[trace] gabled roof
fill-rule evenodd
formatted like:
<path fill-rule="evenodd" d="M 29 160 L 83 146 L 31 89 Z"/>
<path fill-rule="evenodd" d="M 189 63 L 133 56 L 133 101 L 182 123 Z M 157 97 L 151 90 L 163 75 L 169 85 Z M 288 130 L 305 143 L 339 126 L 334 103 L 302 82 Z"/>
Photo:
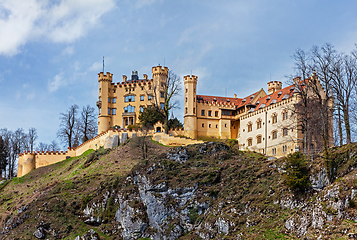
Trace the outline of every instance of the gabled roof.
<path fill-rule="evenodd" d="M 267 95 L 258 99 L 259 103 L 256 107 L 255 110 L 275 104 L 280 102 L 291 97 L 294 93 L 294 85 L 291 85 L 284 88 L 269 95 Z"/>
<path fill-rule="evenodd" d="M 252 100 L 261 92 L 261 90 L 257 92 L 247 96 L 248 97 L 242 98 L 238 98 L 222 97 L 216 96 L 200 95 L 196 95 L 197 100 L 207 102 L 214 102 L 218 104 L 229 103 L 233 103 L 236 107 L 237 108 L 241 107 L 245 105 L 250 105 Z"/>

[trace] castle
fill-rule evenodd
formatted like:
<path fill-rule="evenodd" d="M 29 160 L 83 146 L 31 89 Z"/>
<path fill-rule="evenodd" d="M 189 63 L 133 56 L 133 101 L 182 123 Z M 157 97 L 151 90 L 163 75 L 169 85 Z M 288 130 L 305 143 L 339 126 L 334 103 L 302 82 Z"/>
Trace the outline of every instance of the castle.
<path fill-rule="evenodd" d="M 268 95 L 262 88 L 258 91 L 243 98 L 233 97 L 224 97 L 201 95 L 197 95 L 197 86 L 198 76 L 188 75 L 184 77 L 184 129 L 170 129 L 169 134 L 173 136 L 184 135 L 191 139 L 184 139 L 161 135 L 155 137 L 155 139 L 163 139 L 168 145 L 189 144 L 194 143 L 194 139 L 202 137 L 214 137 L 224 139 L 237 139 L 240 149 L 255 151 L 270 156 L 281 157 L 293 152 L 301 150 L 303 146 L 303 132 L 298 130 L 298 116 L 293 114 L 295 106 L 301 99 L 296 85 L 306 81 L 318 81 L 316 75 L 304 80 L 298 77 L 294 79 L 294 84 L 283 88 L 281 81 L 269 81 L 268 86 Z M 163 84 L 166 84 L 169 68 L 160 66 L 152 67 L 152 79 L 148 79 L 148 75 L 143 73 L 143 78 L 139 79 L 137 71 L 133 71 L 130 80 L 123 74 L 123 82 L 113 83 L 113 74 L 100 72 L 98 75 L 99 93 L 97 104 L 98 110 L 98 135 L 77 147 L 64 152 L 26 152 L 19 155 L 17 177 L 22 176 L 36 168 L 58 162 L 70 157 L 78 156 L 89 149 L 97 149 L 102 146 L 106 147 L 113 147 L 131 137 L 139 136 L 143 133 L 139 130 L 129 130 L 128 126 L 139 123 L 138 117 L 145 107 L 152 105 L 155 96 L 156 104 L 162 105 L 164 100 Z M 149 135 L 162 131 L 162 124 L 158 123 L 149 131 Z M 318 85 L 321 92 L 324 97 L 324 89 L 319 85 Z M 328 123 L 332 126 L 332 120 Z"/>

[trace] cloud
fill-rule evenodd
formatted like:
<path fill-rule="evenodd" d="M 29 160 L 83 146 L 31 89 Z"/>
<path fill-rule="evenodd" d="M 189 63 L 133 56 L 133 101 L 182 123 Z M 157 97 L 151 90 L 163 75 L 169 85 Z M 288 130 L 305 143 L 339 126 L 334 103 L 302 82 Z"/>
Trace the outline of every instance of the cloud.
<path fill-rule="evenodd" d="M 162 2 L 162 0 L 137 0 L 135 4 L 135 8 L 137 9 L 141 8 L 146 7 L 153 4 L 157 2 Z"/>
<path fill-rule="evenodd" d="M 6 55 L 11 56 L 15 55 L 21 51 L 21 47 L 30 41 L 46 39 L 53 42 L 64 43 L 71 43 L 87 33 L 87 31 L 98 23 L 102 15 L 114 8 L 115 4 L 114 0 L 62 0 L 53 2 L 40 0 L 3 0 L 0 4 L 0 55 Z"/>
<path fill-rule="evenodd" d="M 73 46 L 69 46 L 65 48 L 61 53 L 61 55 L 68 55 L 69 56 L 73 54 L 74 52 L 74 47 Z"/>
<path fill-rule="evenodd" d="M 58 74 L 52 79 L 48 81 L 48 88 L 49 92 L 54 92 L 58 90 L 61 86 L 63 86 L 67 85 L 67 84 L 64 78 L 63 77 L 63 73 L 59 73 L 61 74 Z"/>
<path fill-rule="evenodd" d="M 90 66 L 88 70 L 91 71 L 99 72 L 103 71 L 103 62 L 101 61 L 97 61 L 99 62 L 94 62 L 91 67 Z"/>

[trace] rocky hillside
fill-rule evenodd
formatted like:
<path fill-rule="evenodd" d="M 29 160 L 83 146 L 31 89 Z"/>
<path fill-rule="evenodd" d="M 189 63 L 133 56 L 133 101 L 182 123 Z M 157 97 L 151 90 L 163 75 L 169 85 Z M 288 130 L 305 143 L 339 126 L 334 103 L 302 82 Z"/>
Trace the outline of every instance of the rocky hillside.
<path fill-rule="evenodd" d="M 133 138 L 125 144 L 111 150 L 88 151 L 79 157 L 68 159 L 62 162 L 35 170 L 23 177 L 0 184 L 0 239 L 142 239 L 344 239 L 357 238 L 357 206 L 355 202 L 357 191 L 357 144 L 331 149 L 330 156 L 335 162 L 334 169 L 335 179 L 331 184 L 327 179 L 324 161 L 319 157 L 308 159 L 311 187 L 303 193 L 289 190 L 284 180 L 285 159 L 277 159 L 269 160 L 260 154 L 240 151 L 222 142 L 212 142 L 184 147 L 166 147 L 149 141 L 148 157 L 143 159 L 142 146 L 143 138 Z"/>

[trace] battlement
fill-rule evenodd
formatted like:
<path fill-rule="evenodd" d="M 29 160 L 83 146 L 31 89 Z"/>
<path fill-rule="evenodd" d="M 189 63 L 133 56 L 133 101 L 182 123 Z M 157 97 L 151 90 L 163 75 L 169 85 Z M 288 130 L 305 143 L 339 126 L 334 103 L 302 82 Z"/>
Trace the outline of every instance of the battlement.
<path fill-rule="evenodd" d="M 152 67 L 152 72 L 153 76 L 156 75 L 163 75 L 168 76 L 168 67 L 156 66 L 157 67 Z"/>
<path fill-rule="evenodd" d="M 98 81 L 109 81 L 111 82 L 113 78 L 113 74 L 112 74 L 109 72 L 108 71 L 105 75 L 103 72 L 99 72 L 101 73 L 98 73 Z"/>
<path fill-rule="evenodd" d="M 282 82 L 278 81 L 270 81 L 272 82 L 268 82 L 268 93 L 269 95 L 273 93 L 282 89 Z"/>
<path fill-rule="evenodd" d="M 197 81 L 198 79 L 198 77 L 194 75 L 186 75 L 188 76 L 184 76 L 184 81 L 186 82 L 187 81 L 191 81 L 189 82 L 193 81 Z"/>

